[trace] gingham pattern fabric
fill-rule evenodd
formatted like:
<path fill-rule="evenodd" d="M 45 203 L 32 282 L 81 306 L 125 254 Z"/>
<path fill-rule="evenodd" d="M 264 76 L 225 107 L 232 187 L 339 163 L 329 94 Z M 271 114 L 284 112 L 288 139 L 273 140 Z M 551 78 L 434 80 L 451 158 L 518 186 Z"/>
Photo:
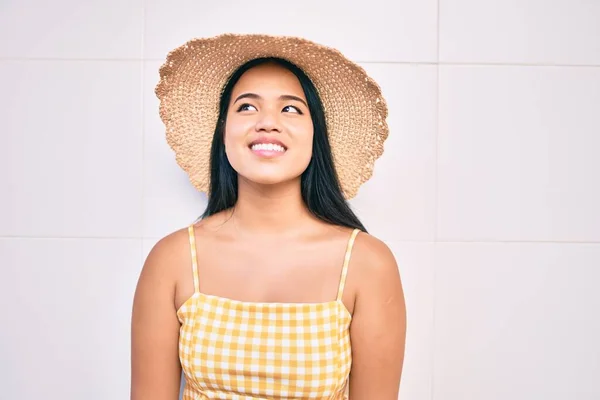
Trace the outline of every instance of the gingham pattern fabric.
<path fill-rule="evenodd" d="M 205 294 L 199 292 L 196 250 L 193 226 L 189 226 L 189 230 L 195 293 L 177 312 L 181 325 L 179 347 L 180 360 L 186 379 L 183 400 L 225 399 L 230 400 L 301 399 L 327 399 L 338 400 L 347 399 L 347 387 L 351 364 L 351 349 L 349 331 L 351 315 L 341 301 L 352 248 L 358 230 L 353 231 L 348 244 L 336 300 L 322 303 L 268 303 L 246 302 Z"/>

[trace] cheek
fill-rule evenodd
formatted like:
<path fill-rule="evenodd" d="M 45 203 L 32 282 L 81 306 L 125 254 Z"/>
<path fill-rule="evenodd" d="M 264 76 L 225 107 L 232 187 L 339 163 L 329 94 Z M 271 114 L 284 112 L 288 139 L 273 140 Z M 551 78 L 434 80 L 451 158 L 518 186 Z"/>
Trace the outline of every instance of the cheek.
<path fill-rule="evenodd" d="M 303 154 L 306 164 L 310 163 L 309 162 L 312 157 L 313 143 L 314 138 L 312 132 L 304 141 L 303 146 L 303 150 L 304 150 Z"/>
<path fill-rule="evenodd" d="M 298 155 L 307 165 L 310 160 L 312 154 L 314 135 L 312 124 L 304 127 L 299 131 L 303 132 L 297 136 L 297 147 L 301 150 Z"/>
<path fill-rule="evenodd" d="M 225 151 L 229 154 L 229 153 L 237 151 L 236 148 L 239 144 L 245 140 L 245 132 L 247 131 L 247 127 L 239 121 L 235 119 L 227 121 L 225 125 L 224 136 Z"/>

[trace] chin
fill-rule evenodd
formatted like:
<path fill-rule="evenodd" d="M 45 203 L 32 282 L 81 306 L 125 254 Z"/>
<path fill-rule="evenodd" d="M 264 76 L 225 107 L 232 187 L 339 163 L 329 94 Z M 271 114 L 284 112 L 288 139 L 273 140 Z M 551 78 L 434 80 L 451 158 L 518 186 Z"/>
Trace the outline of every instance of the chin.
<path fill-rule="evenodd" d="M 258 177 L 253 177 L 247 178 L 248 181 L 256 184 L 263 185 L 276 185 L 285 183 L 293 179 L 293 178 L 278 177 L 270 176 L 262 176 Z"/>
<path fill-rule="evenodd" d="M 299 174 L 295 176 L 285 175 L 277 175 L 253 174 L 244 176 L 244 179 L 248 182 L 252 184 L 262 185 L 269 186 L 280 185 L 297 181 L 299 184 L 300 178 Z"/>

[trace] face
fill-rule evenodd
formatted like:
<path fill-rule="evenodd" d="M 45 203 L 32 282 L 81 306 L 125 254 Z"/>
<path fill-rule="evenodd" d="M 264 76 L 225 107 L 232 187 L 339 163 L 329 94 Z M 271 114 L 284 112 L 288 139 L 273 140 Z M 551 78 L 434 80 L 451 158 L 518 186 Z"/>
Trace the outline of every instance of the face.
<path fill-rule="evenodd" d="M 298 78 L 290 71 L 280 66 L 272 64 L 262 64 L 245 72 L 233 88 L 225 126 L 225 149 L 229 162 L 242 180 L 252 183 L 264 185 L 274 185 L 297 180 L 307 167 L 311 159 L 313 139 L 313 126 L 306 99 Z"/>

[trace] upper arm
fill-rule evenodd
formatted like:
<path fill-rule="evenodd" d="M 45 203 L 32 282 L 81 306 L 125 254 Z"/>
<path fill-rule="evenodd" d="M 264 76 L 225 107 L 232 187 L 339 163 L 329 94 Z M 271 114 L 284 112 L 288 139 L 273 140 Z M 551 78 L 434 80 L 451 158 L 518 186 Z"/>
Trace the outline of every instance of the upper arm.
<path fill-rule="evenodd" d="M 177 318 L 174 299 L 176 281 L 172 266 L 174 249 L 173 244 L 174 238 L 168 237 L 159 242 L 152 250 L 146 260 L 139 278 L 134 298 L 132 316 L 131 357 L 131 400 L 177 400 L 179 396 L 181 369 L 178 356 L 179 322 Z"/>
<path fill-rule="evenodd" d="M 403 290 L 399 272 L 394 256 L 385 244 L 371 236 L 362 233 L 357 240 L 355 251 L 355 271 L 358 283 L 353 317 L 350 330 L 352 347 L 352 367 L 350 377 L 350 400 L 397 400 L 404 358 L 406 327 L 406 311 Z"/>

